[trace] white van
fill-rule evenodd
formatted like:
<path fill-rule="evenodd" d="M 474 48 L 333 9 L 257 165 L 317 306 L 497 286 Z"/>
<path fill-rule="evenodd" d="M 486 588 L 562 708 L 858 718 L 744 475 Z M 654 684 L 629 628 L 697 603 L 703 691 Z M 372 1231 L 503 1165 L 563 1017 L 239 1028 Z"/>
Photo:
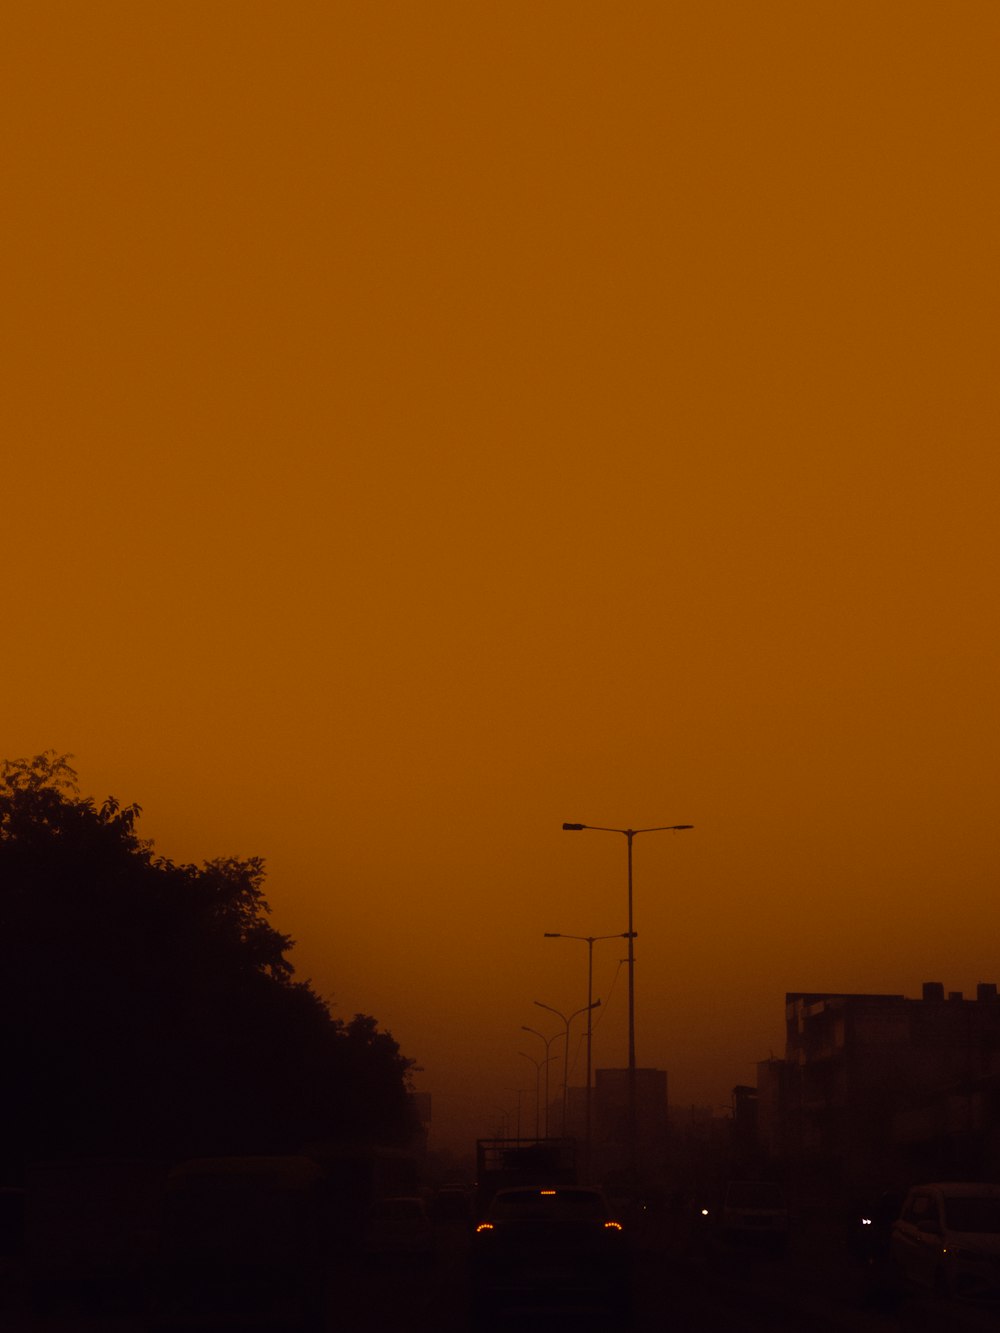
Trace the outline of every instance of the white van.
<path fill-rule="evenodd" d="M 969 1182 L 946 1182 L 916 1186 L 909 1190 L 890 1237 L 890 1253 L 902 1277 L 908 1282 L 943 1296 L 983 1297 L 1000 1295 L 1000 1185 Z"/>

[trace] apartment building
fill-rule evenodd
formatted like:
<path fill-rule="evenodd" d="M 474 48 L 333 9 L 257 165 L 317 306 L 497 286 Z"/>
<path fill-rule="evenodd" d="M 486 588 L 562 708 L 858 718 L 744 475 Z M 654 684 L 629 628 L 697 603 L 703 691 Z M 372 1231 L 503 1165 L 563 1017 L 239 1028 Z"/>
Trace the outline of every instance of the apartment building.
<path fill-rule="evenodd" d="M 797 1174 L 823 1184 L 859 1191 L 928 1176 L 977 1178 L 1000 1171 L 1000 1002 L 995 984 L 980 984 L 975 1000 L 944 990 L 942 983 L 928 982 L 918 1000 L 899 995 L 794 992 L 786 995 L 786 1058 L 758 1064 L 758 1118 L 761 1143 L 772 1156 L 794 1164 Z"/>

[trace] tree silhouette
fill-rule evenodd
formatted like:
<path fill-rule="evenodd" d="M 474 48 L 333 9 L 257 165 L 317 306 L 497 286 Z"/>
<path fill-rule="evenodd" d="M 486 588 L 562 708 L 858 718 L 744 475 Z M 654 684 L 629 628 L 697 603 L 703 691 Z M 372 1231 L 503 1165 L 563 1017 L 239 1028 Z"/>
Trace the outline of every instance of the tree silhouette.
<path fill-rule="evenodd" d="M 4 1095 L 0 1100 L 0 1154 L 9 1177 L 27 1160 L 72 1155 L 180 1155 L 221 1152 L 292 1151 L 304 1142 L 336 1136 L 400 1141 L 410 1130 L 406 1079 L 411 1063 L 372 1018 L 360 1014 L 347 1024 L 335 1019 L 308 982 L 296 981 L 287 953 L 293 942 L 269 924 L 262 859 L 217 858 L 198 868 L 161 858 L 137 832 L 141 807 L 81 797 L 69 756 L 50 752 L 0 765 L 0 1054 L 3 1060 Z"/>

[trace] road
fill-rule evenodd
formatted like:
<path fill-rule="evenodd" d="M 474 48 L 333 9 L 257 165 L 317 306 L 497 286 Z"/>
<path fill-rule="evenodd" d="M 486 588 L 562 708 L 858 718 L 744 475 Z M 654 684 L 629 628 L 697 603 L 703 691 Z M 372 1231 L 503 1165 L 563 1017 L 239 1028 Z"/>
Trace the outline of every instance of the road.
<path fill-rule="evenodd" d="M 822 1333 L 995 1333 L 1000 1325 L 1000 1309 L 906 1295 L 878 1307 L 865 1303 L 858 1264 L 821 1237 L 797 1237 L 783 1259 L 716 1257 L 685 1241 L 669 1222 L 649 1222 L 634 1247 L 632 1322 L 602 1313 L 566 1308 L 510 1311 L 495 1320 L 496 1333 L 614 1333 L 627 1328 L 637 1333 Z M 435 1257 L 430 1261 L 383 1259 L 337 1265 L 332 1272 L 324 1333 L 470 1333 L 467 1230 L 455 1225 L 439 1227 Z M 6 1333 L 149 1333 L 150 1324 L 139 1309 L 99 1310 L 71 1300 L 42 1314 L 33 1311 L 23 1291 L 8 1283 L 6 1290 L 0 1287 L 0 1325 Z"/>

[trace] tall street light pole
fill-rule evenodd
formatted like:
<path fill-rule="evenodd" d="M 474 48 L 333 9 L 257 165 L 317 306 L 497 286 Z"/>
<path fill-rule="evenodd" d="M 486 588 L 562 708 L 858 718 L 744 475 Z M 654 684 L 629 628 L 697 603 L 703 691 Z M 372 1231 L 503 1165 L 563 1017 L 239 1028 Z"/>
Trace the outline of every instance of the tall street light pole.
<path fill-rule="evenodd" d="M 634 837 L 641 833 L 657 831 L 679 831 L 692 829 L 692 825 L 683 824 L 639 829 L 592 826 L 580 823 L 562 823 L 563 831 L 606 831 L 621 834 L 627 838 L 628 934 L 628 1122 L 630 1165 L 634 1177 L 636 1171 L 637 1156 L 636 1073 L 635 1038 L 634 943 L 635 933 L 633 927 L 633 863 L 632 846 Z"/>
<path fill-rule="evenodd" d="M 539 1037 L 545 1045 L 546 1057 L 544 1062 L 545 1072 L 545 1136 L 549 1138 L 549 1073 L 548 1066 L 551 1060 L 555 1058 L 549 1055 L 549 1047 L 553 1041 L 565 1035 L 558 1032 L 548 1037 L 536 1029 L 522 1024 L 522 1029 Z"/>
<path fill-rule="evenodd" d="M 588 1018 L 587 1033 L 585 1121 L 585 1157 L 586 1171 L 590 1172 L 592 1135 L 592 1046 L 593 1024 L 592 984 L 593 962 L 593 944 L 599 941 L 626 937 L 625 933 L 596 937 L 588 936 L 584 937 L 556 932 L 543 932 L 545 938 L 564 938 L 585 942 L 588 946 Z"/>
<path fill-rule="evenodd" d="M 564 1073 L 563 1092 L 562 1137 L 566 1137 L 566 1129 L 568 1094 L 568 1065 L 570 1025 L 573 1019 L 581 1014 L 599 1006 L 601 1002 L 599 999 L 593 1003 L 574 1011 L 568 1017 L 559 1010 L 542 1002 L 535 1000 L 536 1005 L 556 1014 L 563 1022 L 565 1027 Z"/>

